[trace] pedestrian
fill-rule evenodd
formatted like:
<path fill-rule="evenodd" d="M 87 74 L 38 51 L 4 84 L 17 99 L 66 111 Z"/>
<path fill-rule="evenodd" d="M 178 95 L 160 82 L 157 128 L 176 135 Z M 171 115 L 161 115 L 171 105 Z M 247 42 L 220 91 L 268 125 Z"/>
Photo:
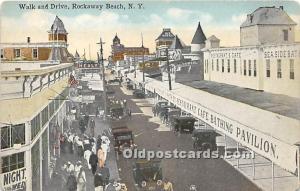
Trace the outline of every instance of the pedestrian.
<path fill-rule="evenodd" d="M 97 168 L 98 159 L 97 155 L 93 152 L 90 157 L 89 162 L 90 166 L 91 164 L 92 174 L 95 175 Z"/>
<path fill-rule="evenodd" d="M 80 171 L 77 178 L 77 191 L 86 191 L 86 177 L 83 167 L 82 168 L 81 166 Z"/>
<path fill-rule="evenodd" d="M 77 189 L 77 183 L 76 178 L 74 174 L 74 172 L 72 172 L 68 177 L 66 186 L 68 191 L 76 191 Z"/>
<path fill-rule="evenodd" d="M 98 116 L 99 114 L 100 115 L 99 111 L 99 107 L 97 107 L 96 110 L 95 116 L 98 117 Z M 99 117 L 100 117 L 101 116 L 99 116 Z"/>
<path fill-rule="evenodd" d="M 77 153 L 78 157 L 82 157 L 84 154 L 84 149 L 83 142 L 79 139 L 76 144 L 77 146 Z"/>
<path fill-rule="evenodd" d="M 105 144 L 101 144 L 101 149 L 103 152 L 103 161 L 105 162 L 107 157 L 107 153 L 109 148 L 109 145 Z"/>
<path fill-rule="evenodd" d="M 83 118 L 82 117 L 79 121 L 79 128 L 81 132 L 81 134 L 84 134 L 85 130 L 85 122 Z"/>
<path fill-rule="evenodd" d="M 97 152 L 99 148 L 101 148 L 102 141 L 101 136 L 101 135 L 98 135 L 97 140 L 97 147 L 96 145 Z"/>
<path fill-rule="evenodd" d="M 132 112 L 131 114 L 131 109 L 128 109 L 128 116 L 131 121 L 131 116 Z"/>
<path fill-rule="evenodd" d="M 125 99 L 123 100 L 124 108 L 126 108 L 127 104 L 127 100 Z"/>
<path fill-rule="evenodd" d="M 105 162 L 104 158 L 105 160 L 104 156 L 105 158 L 104 153 L 101 147 L 100 147 L 97 152 L 98 161 L 98 165 L 100 168 L 104 167 Z"/>
<path fill-rule="evenodd" d="M 78 176 L 78 175 L 82 166 L 82 162 L 81 161 L 77 161 L 77 162 L 74 169 L 74 174 L 77 178 Z"/>
<path fill-rule="evenodd" d="M 94 119 L 91 119 L 90 124 L 90 133 L 92 137 L 94 137 L 95 123 Z"/>
<path fill-rule="evenodd" d="M 64 153 L 65 153 L 65 136 L 62 134 L 60 134 L 60 144 L 61 152 Z"/>
<path fill-rule="evenodd" d="M 91 166 L 89 162 L 90 158 L 90 157 L 92 153 L 90 150 L 86 150 L 84 153 L 84 159 L 86 160 L 88 167 L 88 169 L 91 169 Z"/>
<path fill-rule="evenodd" d="M 84 123 L 86 128 L 87 128 L 89 121 L 89 115 L 86 113 L 84 117 Z"/>
<path fill-rule="evenodd" d="M 92 148 L 90 141 L 88 136 L 84 135 L 83 145 L 84 149 L 84 151 L 89 150 L 93 149 Z"/>
<path fill-rule="evenodd" d="M 73 164 L 69 161 L 63 166 L 63 169 L 69 174 L 71 174 L 74 170 L 75 168 Z"/>
<path fill-rule="evenodd" d="M 173 186 L 171 182 L 166 178 L 165 178 L 163 182 L 163 190 L 166 191 L 173 191 Z"/>
<path fill-rule="evenodd" d="M 52 178 L 52 185 L 50 185 L 56 187 L 55 191 L 59 191 L 63 190 L 64 184 L 65 186 L 65 181 L 66 181 L 63 175 L 58 173 L 58 172 L 55 171 L 55 173 L 54 171 L 51 180 Z"/>

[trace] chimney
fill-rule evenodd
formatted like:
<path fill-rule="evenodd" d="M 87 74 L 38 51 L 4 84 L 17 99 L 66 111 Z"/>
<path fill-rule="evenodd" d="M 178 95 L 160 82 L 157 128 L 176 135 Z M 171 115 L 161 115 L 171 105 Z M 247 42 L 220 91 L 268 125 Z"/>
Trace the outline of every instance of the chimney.
<path fill-rule="evenodd" d="M 279 9 L 283 10 L 283 6 L 279 6 Z"/>
<path fill-rule="evenodd" d="M 30 37 L 27 37 L 27 43 L 30 43 Z"/>

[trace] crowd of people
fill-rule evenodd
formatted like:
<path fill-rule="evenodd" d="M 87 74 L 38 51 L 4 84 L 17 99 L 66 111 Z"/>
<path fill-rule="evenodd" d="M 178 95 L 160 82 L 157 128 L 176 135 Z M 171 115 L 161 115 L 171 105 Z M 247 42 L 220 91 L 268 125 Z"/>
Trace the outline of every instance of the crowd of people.
<path fill-rule="evenodd" d="M 86 186 L 87 182 L 85 169 L 89 169 L 94 176 L 94 180 L 95 190 L 97 190 L 97 187 L 104 187 L 108 184 L 109 176 L 109 171 L 105 164 L 108 152 L 110 152 L 110 141 L 107 135 L 103 133 L 96 138 L 95 135 L 95 120 L 86 115 L 79 119 L 79 127 L 80 133 L 76 133 L 76 130 L 72 129 L 69 131 L 61 135 L 60 140 L 60 148 L 62 154 L 68 154 L 72 155 L 77 162 L 74 164 L 70 161 L 68 161 L 62 166 L 63 176 L 62 178 L 58 173 L 53 174 L 61 180 L 57 181 L 59 182 L 64 179 L 65 184 L 62 183 L 57 190 L 80 191 L 86 191 Z M 85 133 L 87 129 L 90 129 L 89 134 Z"/>

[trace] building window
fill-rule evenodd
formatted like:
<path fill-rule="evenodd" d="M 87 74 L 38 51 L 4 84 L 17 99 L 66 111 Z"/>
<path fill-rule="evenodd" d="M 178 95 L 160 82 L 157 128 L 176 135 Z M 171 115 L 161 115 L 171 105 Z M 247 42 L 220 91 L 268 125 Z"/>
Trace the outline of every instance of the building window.
<path fill-rule="evenodd" d="M 209 63 L 207 59 L 206 67 L 206 71 L 208 74 L 209 67 L 209 65 L 208 67 Z"/>
<path fill-rule="evenodd" d="M 0 131 L 1 137 L 1 149 L 4 149 L 12 147 L 16 144 L 25 144 L 25 125 L 24 123 L 22 124 L 1 127 L 1 133 Z"/>
<path fill-rule="evenodd" d="M 230 73 L 230 60 L 228 58 L 227 63 L 227 72 Z"/>
<path fill-rule="evenodd" d="M 5 173 L 19 169 L 24 167 L 24 152 L 22 152 L 14 154 L 4 157 L 1 158 L 1 163 L 0 161 L 2 173 Z"/>
<path fill-rule="evenodd" d="M 266 77 L 270 77 L 270 61 L 268 58 L 266 61 Z"/>
<path fill-rule="evenodd" d="M 42 126 L 44 126 L 48 120 L 49 119 L 48 112 L 48 106 L 47 106 L 43 109 L 42 114 Z"/>
<path fill-rule="evenodd" d="M 249 60 L 248 63 L 248 75 L 251 76 L 252 75 L 251 71 L 252 69 L 251 64 L 251 60 Z"/>
<path fill-rule="evenodd" d="M 31 139 L 33 140 L 40 130 L 41 128 L 40 114 L 39 114 L 31 120 Z"/>
<path fill-rule="evenodd" d="M 244 69 L 243 67 L 244 72 L 244 76 L 248 75 L 247 74 L 247 68 L 246 67 L 247 63 L 246 65 L 246 60 L 244 60 Z"/>
<path fill-rule="evenodd" d="M 282 78 L 282 74 L 281 65 L 281 59 L 278 59 L 277 62 L 277 78 Z"/>
<path fill-rule="evenodd" d="M 237 71 L 237 66 L 236 59 L 234 59 L 234 73 L 238 72 Z"/>
<path fill-rule="evenodd" d="M 31 171 L 34 176 L 32 178 L 32 190 L 40 190 L 40 158 L 40 154 L 39 139 L 32 148 L 31 151 L 31 163 L 36 165 L 32 165 Z"/>
<path fill-rule="evenodd" d="M 224 72 L 224 59 L 222 59 L 222 72 Z"/>
<path fill-rule="evenodd" d="M 5 50 L 1 49 L 1 59 L 4 58 L 4 51 Z"/>
<path fill-rule="evenodd" d="M 54 99 L 49 105 L 49 109 L 50 117 L 54 114 Z"/>
<path fill-rule="evenodd" d="M 214 60 L 212 58 L 212 71 L 214 71 Z"/>
<path fill-rule="evenodd" d="M 288 41 L 288 30 L 283 30 L 284 41 Z"/>
<path fill-rule="evenodd" d="M 253 74 L 255 78 L 257 74 L 256 61 L 255 59 L 254 62 L 253 67 L 254 71 Z"/>
<path fill-rule="evenodd" d="M 5 149 L 11 147 L 11 143 L 10 142 L 11 138 L 11 134 L 9 126 L 3 126 L 5 127 L 1 127 L 1 149 Z"/>
<path fill-rule="evenodd" d="M 219 59 L 217 59 L 217 71 L 219 71 Z"/>
<path fill-rule="evenodd" d="M 38 49 L 37 48 L 33 48 L 32 51 L 32 57 L 34 58 L 38 58 Z"/>
<path fill-rule="evenodd" d="M 19 49 L 14 49 L 14 57 L 17 58 L 21 57 L 21 50 Z"/>
<path fill-rule="evenodd" d="M 294 73 L 294 60 L 292 59 L 290 59 L 290 79 L 294 79 L 295 78 Z"/>

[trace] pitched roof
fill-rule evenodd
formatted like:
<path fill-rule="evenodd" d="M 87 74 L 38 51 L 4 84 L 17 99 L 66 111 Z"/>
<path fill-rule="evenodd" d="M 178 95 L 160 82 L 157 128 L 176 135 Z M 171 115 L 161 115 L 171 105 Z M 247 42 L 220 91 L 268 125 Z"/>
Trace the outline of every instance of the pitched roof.
<path fill-rule="evenodd" d="M 113 40 L 113 42 L 117 42 L 116 41 L 120 42 L 120 40 L 118 36 L 116 35 L 118 34 L 116 34 Z"/>
<path fill-rule="evenodd" d="M 67 48 L 57 47 L 53 47 L 52 49 L 51 47 L 51 51 L 48 59 L 50 61 L 55 61 L 53 60 L 64 62 L 68 62 L 74 57 L 68 52 Z"/>
<path fill-rule="evenodd" d="M 170 49 L 183 49 L 183 46 L 180 40 L 177 35 L 176 35 L 170 47 Z"/>
<path fill-rule="evenodd" d="M 192 40 L 191 44 L 201 44 L 205 43 L 206 37 L 201 27 L 200 23 L 199 21 L 198 26 Z"/>
<path fill-rule="evenodd" d="M 77 53 L 77 49 L 74 57 L 77 58 L 79 58 L 80 57 L 78 51 Z"/>
<path fill-rule="evenodd" d="M 208 38 L 207 39 L 207 40 L 212 41 L 220 41 L 220 39 L 219 39 L 214 35 L 213 35 Z"/>
<path fill-rule="evenodd" d="M 242 23 L 241 27 L 244 27 L 256 25 L 296 25 L 296 24 L 283 9 L 283 7 L 276 8 L 275 6 L 271 7 L 260 7 L 257 9 L 252 13 L 248 15 L 247 16 L 247 20 Z"/>
<path fill-rule="evenodd" d="M 54 21 L 49 32 L 51 33 L 60 34 L 68 34 L 64 26 L 64 24 L 58 16 L 56 16 Z"/>
<path fill-rule="evenodd" d="M 172 33 L 170 28 L 164 28 L 162 33 L 158 36 L 156 40 L 173 40 L 175 36 L 174 35 L 173 33 Z"/>

